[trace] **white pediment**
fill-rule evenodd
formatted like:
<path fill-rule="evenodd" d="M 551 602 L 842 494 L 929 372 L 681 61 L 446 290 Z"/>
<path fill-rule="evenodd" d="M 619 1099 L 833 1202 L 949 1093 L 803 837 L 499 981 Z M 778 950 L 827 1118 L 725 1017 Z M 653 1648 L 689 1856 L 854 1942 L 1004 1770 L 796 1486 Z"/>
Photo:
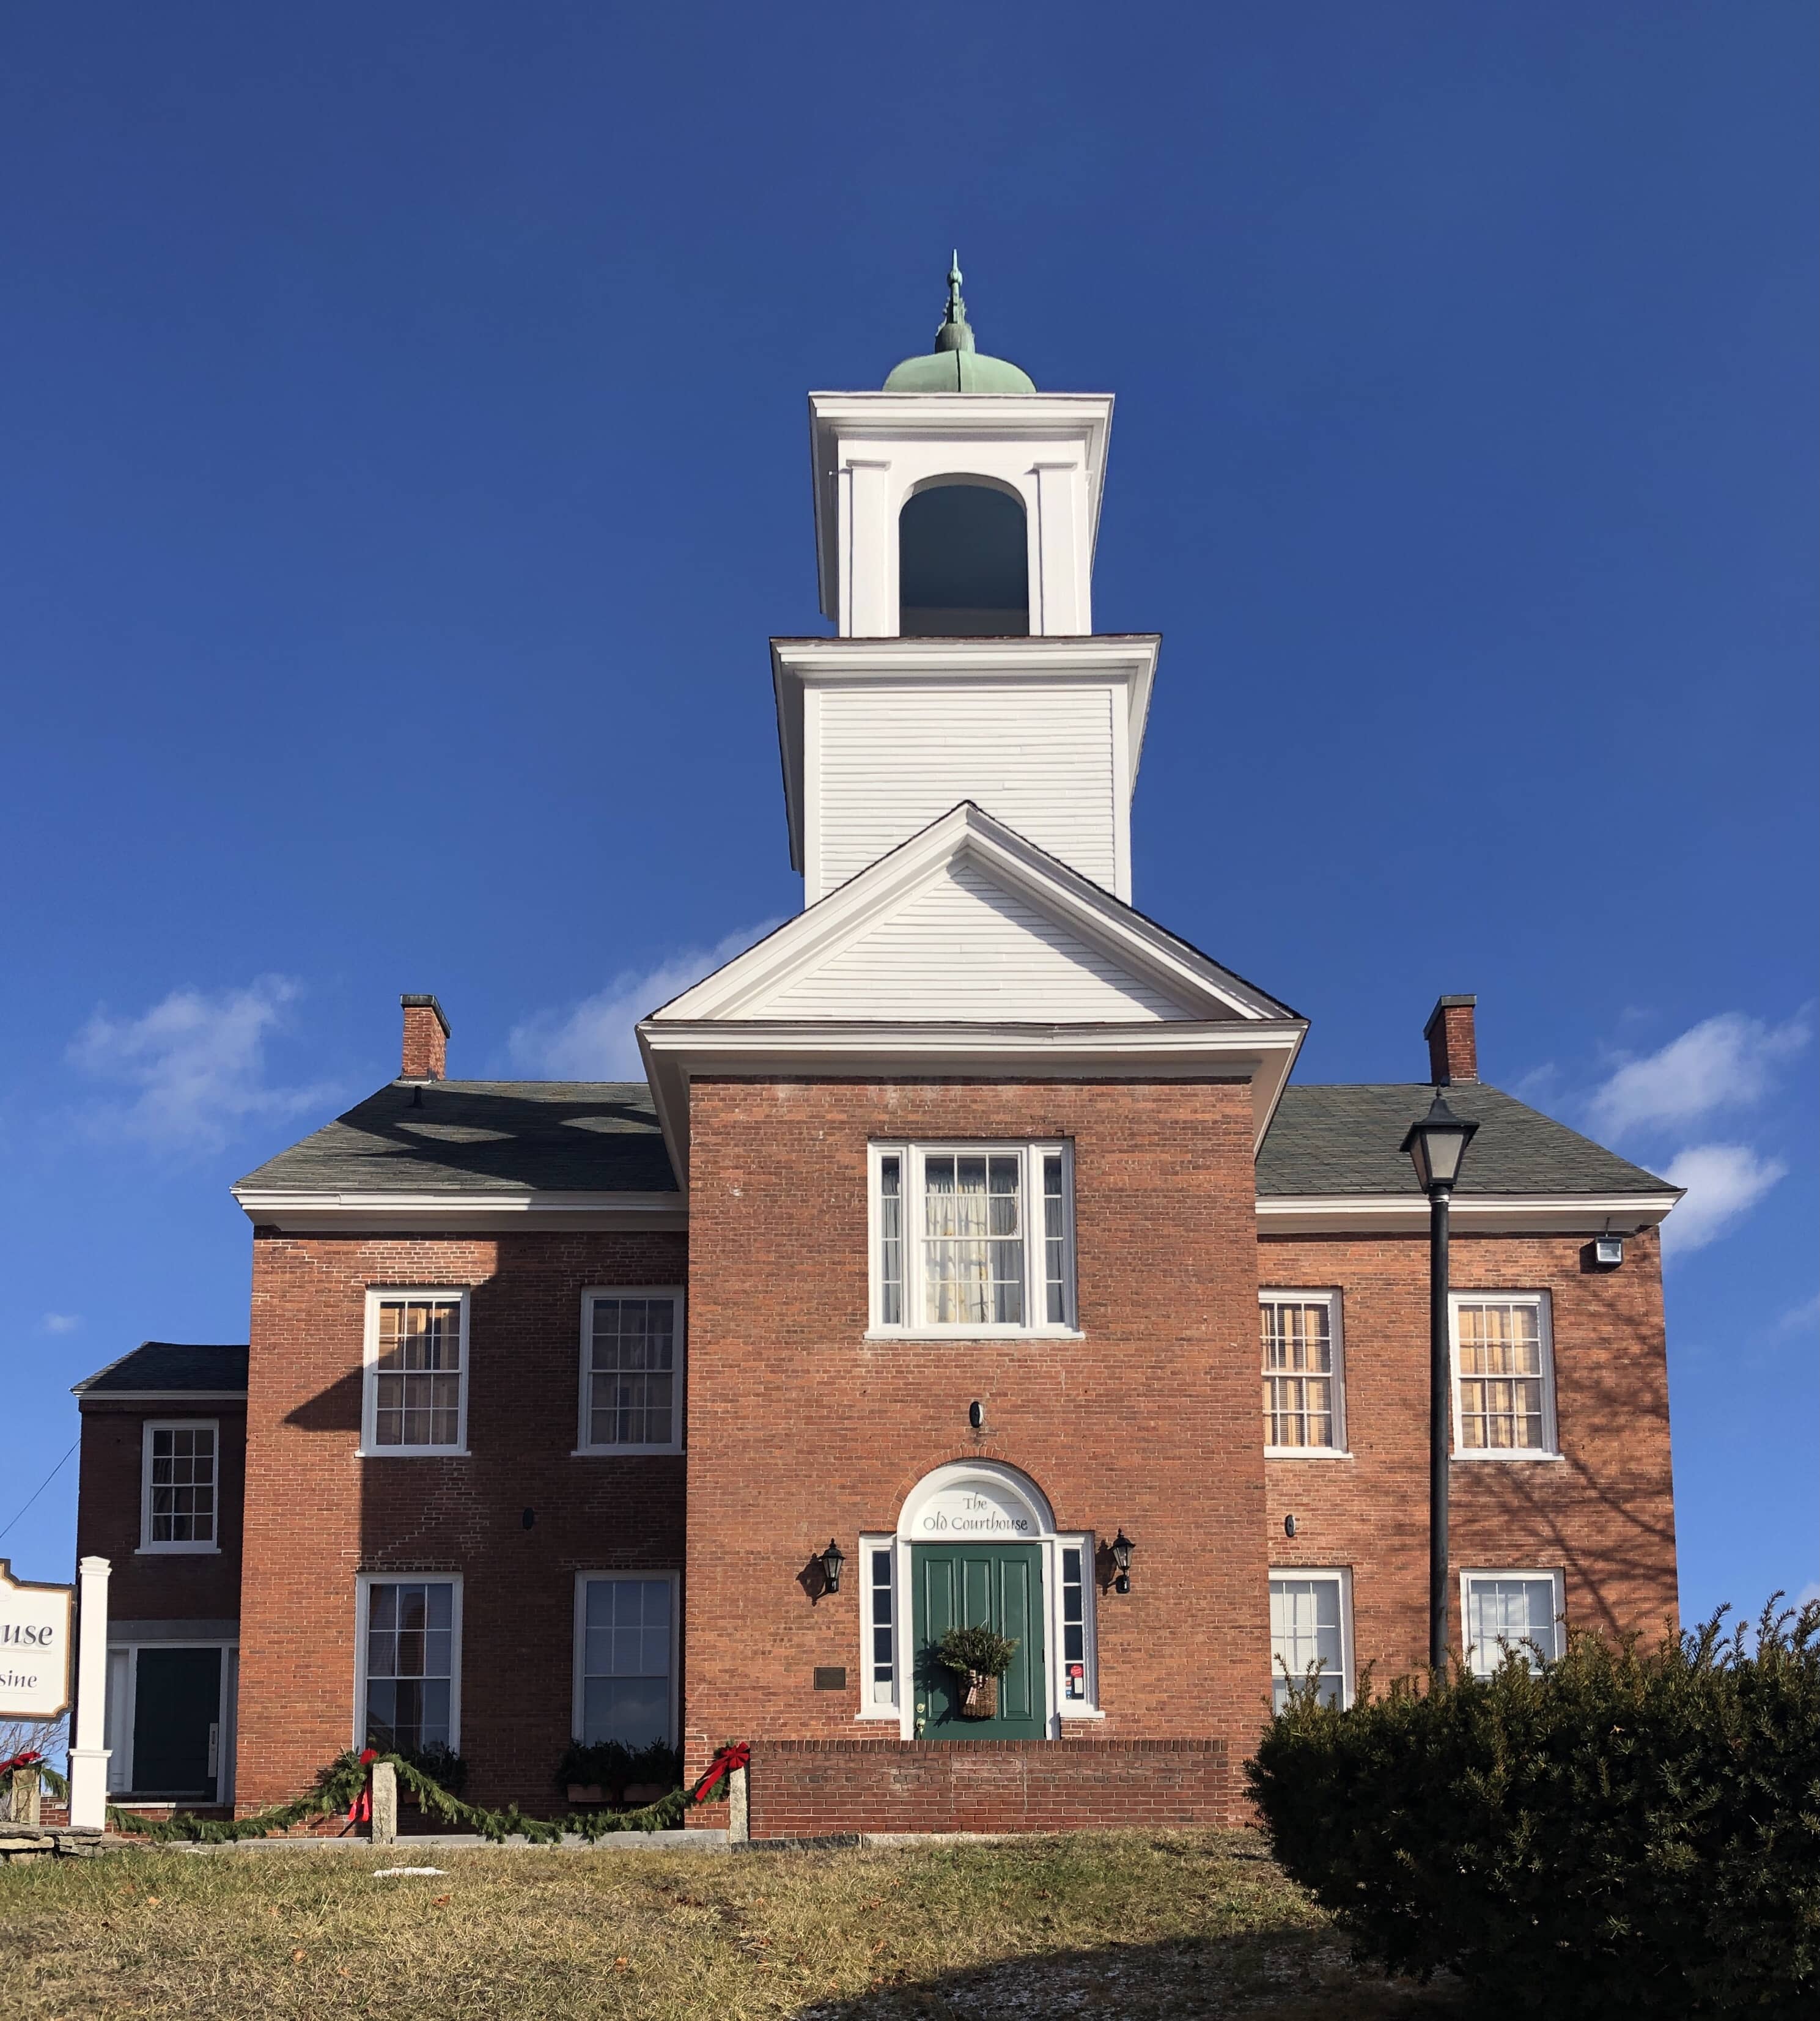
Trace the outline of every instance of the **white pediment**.
<path fill-rule="evenodd" d="M 656 1014 L 652 1025 L 675 1021 L 1084 1025 L 1280 1018 L 1289 1014 L 969 803 L 956 808 Z"/>

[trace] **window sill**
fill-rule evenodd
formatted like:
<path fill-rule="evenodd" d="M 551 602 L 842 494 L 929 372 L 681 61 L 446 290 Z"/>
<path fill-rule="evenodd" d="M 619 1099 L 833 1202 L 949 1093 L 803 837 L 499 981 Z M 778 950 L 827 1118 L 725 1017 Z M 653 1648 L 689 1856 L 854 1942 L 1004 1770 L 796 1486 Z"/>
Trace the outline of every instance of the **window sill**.
<path fill-rule="evenodd" d="M 464 1458 L 472 1456 L 470 1449 L 464 1447 L 390 1447 L 377 1448 L 362 1447 L 358 1450 L 355 1457 L 362 1459 L 424 1458 Z"/>
<path fill-rule="evenodd" d="M 220 1546 L 217 1543 L 155 1543 L 136 1547 L 133 1555 L 162 1557 L 220 1555 Z"/>
<path fill-rule="evenodd" d="M 889 1724 L 895 1728 L 901 1724 L 901 1713 L 899 1708 L 894 1707 L 861 1710 L 854 1715 L 855 1722 L 872 1724 Z"/>
<path fill-rule="evenodd" d="M 1474 1450 L 1467 1451 L 1454 1451 L 1450 1456 L 1454 1462 L 1472 1465 L 1522 1462 L 1564 1463 L 1565 1455 L 1559 1451 L 1534 1450 L 1486 1451 Z"/>
<path fill-rule="evenodd" d="M 574 1458 L 676 1457 L 683 1455 L 686 1448 L 676 1444 L 643 1445 L 602 1446 L 571 1449 L 569 1457 Z"/>
<path fill-rule="evenodd" d="M 1083 1705 L 1063 1706 L 1059 1713 L 1059 1718 L 1062 1722 L 1104 1721 L 1108 1717 L 1104 1710 L 1096 1706 Z"/>
<path fill-rule="evenodd" d="M 1080 1341 L 1087 1338 L 1082 1330 L 1066 1328 L 869 1328 L 862 1338 L 868 1345 L 895 1342 L 948 1342 L 951 1343 Z"/>
<path fill-rule="evenodd" d="M 1356 1456 L 1349 1450 L 1337 1448 L 1279 1447 L 1266 1446 L 1263 1455 L 1269 1460 L 1352 1460 Z"/>

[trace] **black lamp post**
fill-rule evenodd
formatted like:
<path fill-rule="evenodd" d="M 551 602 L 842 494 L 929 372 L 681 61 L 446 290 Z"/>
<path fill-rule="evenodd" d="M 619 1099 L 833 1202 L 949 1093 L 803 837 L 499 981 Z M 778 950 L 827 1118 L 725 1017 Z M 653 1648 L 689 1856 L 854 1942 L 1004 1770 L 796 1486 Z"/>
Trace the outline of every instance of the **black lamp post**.
<path fill-rule="evenodd" d="M 1431 1351 L 1429 1663 L 1435 1672 L 1444 1670 L 1448 1656 L 1448 1524 L 1451 1393 L 1449 1283 L 1449 1210 L 1451 1194 L 1467 1145 L 1480 1126 L 1454 1116 L 1438 1087 L 1428 1116 L 1410 1127 L 1400 1147 L 1410 1156 L 1419 1183 L 1430 1200 L 1430 1348 Z"/>

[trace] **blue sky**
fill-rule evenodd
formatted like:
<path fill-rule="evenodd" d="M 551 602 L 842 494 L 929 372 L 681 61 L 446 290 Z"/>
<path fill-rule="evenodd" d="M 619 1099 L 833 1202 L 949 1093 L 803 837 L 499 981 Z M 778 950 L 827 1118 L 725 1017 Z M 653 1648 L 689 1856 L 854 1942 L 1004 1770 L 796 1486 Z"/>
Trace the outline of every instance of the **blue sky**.
<path fill-rule="evenodd" d="M 955 243 L 980 337 L 1050 388 L 1112 388 L 1119 399 L 1095 589 L 1101 629 L 1160 629 L 1166 642 L 1134 821 L 1141 906 L 1312 1017 L 1304 1079 L 1414 1080 L 1436 993 L 1476 990 L 1485 1074 L 1694 1185 L 1668 1285 L 1684 1607 L 1694 1614 L 1820 1579 L 1815 1112 L 1814 9 L 1803 0 L 1703 5 L 1091 7 L 1051 2 L 962 10 L 594 5 L 13 9 L 0 46 L 0 665 L 5 670 L 6 988 L 0 994 L 0 1173 L 10 1255 L 0 1287 L 8 1405 L 2 1525 L 76 1434 L 68 1385 L 145 1338 L 245 1338 L 249 1239 L 228 1183 L 395 1070 L 400 990 L 435 990 L 452 1016 L 456 1074 L 616 1070 L 632 1022 L 733 940 L 793 909 L 764 639 L 823 628 L 815 609 L 803 392 L 871 384 L 932 335 Z M 22 1576 L 66 1577 L 73 1552 L 73 1461 L 0 1542 Z"/>

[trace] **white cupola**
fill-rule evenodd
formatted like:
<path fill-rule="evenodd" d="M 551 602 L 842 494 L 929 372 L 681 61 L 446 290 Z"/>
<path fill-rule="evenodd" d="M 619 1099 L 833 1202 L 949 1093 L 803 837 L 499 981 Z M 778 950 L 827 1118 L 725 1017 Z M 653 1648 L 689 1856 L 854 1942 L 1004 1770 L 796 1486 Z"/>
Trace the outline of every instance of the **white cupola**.
<path fill-rule="evenodd" d="M 901 363 L 879 391 L 811 393 L 810 402 L 821 606 L 839 637 L 772 642 L 792 850 L 810 905 L 961 801 L 970 800 L 1119 898 L 1130 901 L 1129 810 L 1159 641 L 1153 635 L 1094 636 L 1090 577 L 1113 397 L 1105 394 L 1041 394 L 1018 366 L 977 351 L 955 264 L 934 351 Z"/>

